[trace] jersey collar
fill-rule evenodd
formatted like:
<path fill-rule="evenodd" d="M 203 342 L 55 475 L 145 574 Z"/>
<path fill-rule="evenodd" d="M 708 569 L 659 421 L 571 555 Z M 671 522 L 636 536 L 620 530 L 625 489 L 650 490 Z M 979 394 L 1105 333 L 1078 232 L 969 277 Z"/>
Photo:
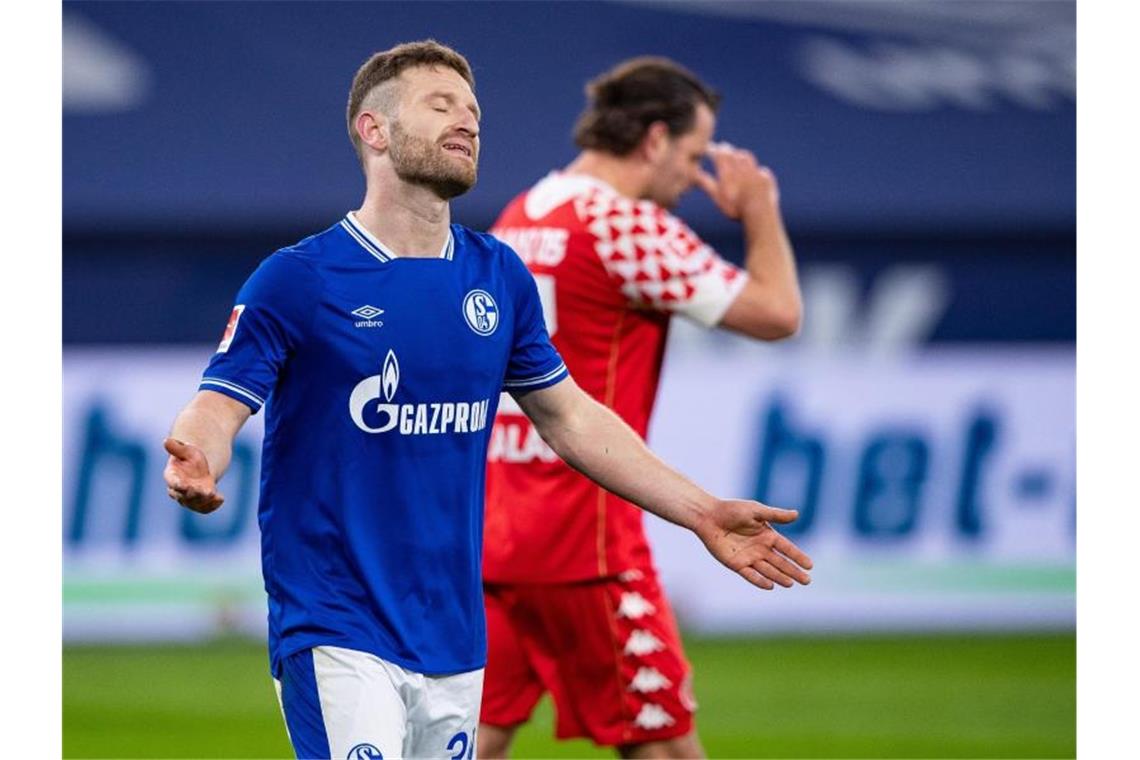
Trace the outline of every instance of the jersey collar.
<path fill-rule="evenodd" d="M 340 224 L 359 245 L 368 253 L 381 262 L 387 262 L 400 257 L 388 248 L 365 228 L 350 210 Z M 450 229 L 448 236 L 438 258 L 452 260 L 454 253 L 454 238 Z"/>
<path fill-rule="evenodd" d="M 546 179 L 554 180 L 568 187 L 573 188 L 576 193 L 589 189 L 597 189 L 610 194 L 621 196 L 620 192 L 610 184 L 595 176 L 583 173 L 568 173 L 562 170 L 553 170 L 547 174 Z"/>

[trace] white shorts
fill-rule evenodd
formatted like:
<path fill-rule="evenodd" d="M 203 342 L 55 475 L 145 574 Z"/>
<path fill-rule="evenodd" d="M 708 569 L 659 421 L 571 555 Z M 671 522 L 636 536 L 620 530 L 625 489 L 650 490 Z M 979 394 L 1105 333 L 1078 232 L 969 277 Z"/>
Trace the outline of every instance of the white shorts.
<path fill-rule="evenodd" d="M 348 760 L 377 760 L 381 758 L 446 758 L 469 760 L 475 756 L 475 736 L 482 690 L 483 669 L 440 677 L 423 675 L 364 652 L 329 646 L 320 646 L 283 659 L 281 679 L 274 682 L 291 743 L 298 758 L 332 758 Z"/>

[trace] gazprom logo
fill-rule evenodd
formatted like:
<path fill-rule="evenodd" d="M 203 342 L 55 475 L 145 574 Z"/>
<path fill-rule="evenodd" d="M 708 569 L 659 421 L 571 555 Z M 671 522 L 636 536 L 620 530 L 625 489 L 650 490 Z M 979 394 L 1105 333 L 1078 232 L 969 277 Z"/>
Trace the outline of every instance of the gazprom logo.
<path fill-rule="evenodd" d="M 463 311 L 466 320 L 471 329 L 480 335 L 487 336 L 491 335 L 497 327 L 499 322 L 499 313 L 497 305 L 492 296 L 484 290 L 477 289 L 469 292 L 466 296 L 463 303 Z"/>
<path fill-rule="evenodd" d="M 394 351 L 388 350 L 380 373 L 363 379 L 354 387 L 349 400 L 349 411 L 354 424 L 364 432 L 378 434 L 396 430 L 401 435 L 421 435 L 477 432 L 486 428 L 490 399 L 470 402 L 393 403 L 400 385 L 400 366 Z"/>
<path fill-rule="evenodd" d="M 386 356 L 382 371 L 382 388 L 385 400 L 391 402 L 398 387 L 399 381 L 399 365 L 393 350 L 389 350 Z"/>

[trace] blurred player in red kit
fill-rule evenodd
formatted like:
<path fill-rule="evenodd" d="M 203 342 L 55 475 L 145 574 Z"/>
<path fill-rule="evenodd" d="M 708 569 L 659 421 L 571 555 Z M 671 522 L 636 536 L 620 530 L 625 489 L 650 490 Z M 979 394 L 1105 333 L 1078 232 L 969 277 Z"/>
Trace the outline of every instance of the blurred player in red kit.
<path fill-rule="evenodd" d="M 782 222 L 775 177 L 748 151 L 712 141 L 719 96 L 687 70 L 668 59 L 646 57 L 624 62 L 587 85 L 589 102 L 574 131 L 581 153 L 565 170 L 552 172 L 506 207 L 491 232 L 515 248 L 537 280 L 549 333 L 578 384 L 645 437 L 655 398 L 670 318 L 677 313 L 707 327 L 720 326 L 764 341 L 785 338 L 799 330 L 801 306 L 794 256 Z M 484 757 L 507 756 L 516 728 L 527 720 L 544 690 L 553 694 L 559 738 L 587 737 L 628 757 L 695 757 L 704 754 L 694 727 L 690 672 L 670 607 L 660 588 L 638 509 L 577 473 L 555 455 L 516 406 L 504 399 L 492 435 L 488 457 L 484 574 L 489 647 L 477 752 Z M 741 223 L 746 251 L 743 269 L 725 261 L 669 210 L 692 187 L 700 187 L 726 216 Z M 780 585 L 791 586 L 793 578 L 776 574 Z M 703 170 L 702 160 L 709 159 L 715 173 Z"/>

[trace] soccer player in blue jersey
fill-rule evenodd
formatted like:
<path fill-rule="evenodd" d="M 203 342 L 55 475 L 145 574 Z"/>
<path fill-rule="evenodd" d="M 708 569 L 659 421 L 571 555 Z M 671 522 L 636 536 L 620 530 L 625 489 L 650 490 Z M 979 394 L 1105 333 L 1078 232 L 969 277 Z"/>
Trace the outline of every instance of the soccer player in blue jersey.
<path fill-rule="evenodd" d="M 513 251 L 493 238 L 450 223 L 449 201 L 475 184 L 481 118 L 468 61 L 450 48 L 428 41 L 404 44 L 373 56 L 357 72 L 348 101 L 348 129 L 366 175 L 365 201 L 336 225 L 269 256 L 241 288 L 222 341 L 201 379 L 198 393 L 176 419 L 167 446 L 167 490 L 181 505 L 206 514 L 223 504 L 217 485 L 230 460 L 233 439 L 246 419 L 267 403 L 259 511 L 263 573 L 268 598 L 270 667 L 297 757 L 472 757 L 486 653 L 480 570 L 486 447 L 500 392 L 508 390 L 559 456 L 611 491 L 697 534 L 714 557 L 760 588 L 809 582 L 810 559 L 769 525 L 792 521 L 796 513 L 749 501 L 716 499 L 661 462 L 619 418 L 578 389 L 548 338 L 535 282 Z"/>

